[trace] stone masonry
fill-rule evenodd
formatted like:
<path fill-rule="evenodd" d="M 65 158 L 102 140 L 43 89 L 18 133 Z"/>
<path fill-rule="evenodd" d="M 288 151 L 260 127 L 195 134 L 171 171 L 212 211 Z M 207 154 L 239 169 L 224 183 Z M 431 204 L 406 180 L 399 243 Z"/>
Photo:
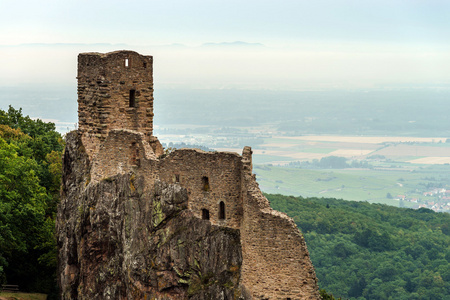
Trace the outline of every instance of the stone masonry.
<path fill-rule="evenodd" d="M 62 200 L 58 210 L 57 232 L 59 251 L 59 280 L 62 299 L 320 299 L 316 277 L 303 236 L 294 223 L 287 215 L 273 210 L 261 192 L 252 171 L 252 152 L 250 147 L 245 147 L 242 154 L 223 152 L 206 152 L 195 149 L 180 149 L 165 155 L 157 138 L 152 135 L 153 123 L 153 96 L 152 57 L 140 55 L 132 51 L 117 51 L 110 53 L 81 53 L 78 58 L 78 100 L 79 130 L 69 133 L 64 158 Z"/>

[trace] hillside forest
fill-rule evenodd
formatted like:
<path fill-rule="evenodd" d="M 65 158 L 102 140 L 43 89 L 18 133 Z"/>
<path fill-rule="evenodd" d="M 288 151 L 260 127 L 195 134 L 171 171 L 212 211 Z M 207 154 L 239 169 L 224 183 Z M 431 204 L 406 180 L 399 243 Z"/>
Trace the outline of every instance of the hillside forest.
<path fill-rule="evenodd" d="M 273 208 L 286 213 L 292 217 L 304 235 L 319 282 L 319 286 L 335 296 L 345 299 L 397 300 L 426 299 L 450 299 L 450 213 L 438 213 L 426 208 L 416 210 L 379 204 L 370 204 L 366 202 L 347 201 L 328 198 L 306 198 L 280 195 L 266 194 Z"/>
<path fill-rule="evenodd" d="M 446 213 L 437 213 L 425 208 L 415 210 L 362 202 L 339 200 L 331 198 L 307 198 L 266 194 L 274 209 L 285 212 L 292 217 L 304 234 L 319 281 L 319 286 L 330 294 L 345 299 L 450 299 L 450 215 Z M 56 276 L 57 255 L 54 230 L 61 178 L 61 159 L 64 146 L 63 136 L 55 130 L 55 124 L 32 119 L 11 106 L 7 111 L 0 110 L 0 283 L 18 284 L 22 291 L 41 292 L 49 295 L 48 299 L 56 298 L 57 293 Z"/>
<path fill-rule="evenodd" d="M 23 115 L 21 109 L 17 110 L 10 106 L 8 111 L 0 110 L 0 283 L 18 284 L 22 291 L 42 292 L 48 294 L 56 294 L 56 271 L 57 259 L 54 233 L 56 212 L 59 196 L 64 142 L 61 134 L 56 131 L 54 123 L 46 123 L 40 120 L 33 120 L 29 117 Z"/>

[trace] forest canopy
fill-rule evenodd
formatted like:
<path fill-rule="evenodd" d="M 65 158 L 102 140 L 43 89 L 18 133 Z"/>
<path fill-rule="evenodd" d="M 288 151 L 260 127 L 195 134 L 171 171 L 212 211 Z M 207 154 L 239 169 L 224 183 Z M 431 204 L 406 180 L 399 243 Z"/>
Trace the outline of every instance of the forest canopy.
<path fill-rule="evenodd" d="M 448 299 L 450 291 L 450 215 L 446 213 L 439 213 L 423 208 L 414 210 L 364 202 L 347 201 L 327 198 L 307 198 L 266 194 L 273 208 L 286 213 L 292 217 L 304 235 L 319 282 L 319 287 L 336 296 L 345 299 Z"/>
<path fill-rule="evenodd" d="M 50 293 L 56 289 L 55 273 L 56 269 L 56 246 L 54 236 L 55 219 L 61 180 L 62 154 L 64 143 L 61 134 L 56 131 L 54 123 L 47 123 L 40 120 L 34 120 L 27 116 L 23 116 L 21 109 L 17 110 L 10 106 L 7 112 L 0 109 L 0 261 L 0 283 L 19 284 L 21 291 L 30 291 Z"/>

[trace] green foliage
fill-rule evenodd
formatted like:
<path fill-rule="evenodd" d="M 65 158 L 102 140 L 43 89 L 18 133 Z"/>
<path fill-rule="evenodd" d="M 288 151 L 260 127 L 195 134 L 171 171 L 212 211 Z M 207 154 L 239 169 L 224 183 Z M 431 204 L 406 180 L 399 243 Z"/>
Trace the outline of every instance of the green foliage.
<path fill-rule="evenodd" d="M 55 287 L 56 253 L 56 242 L 54 236 L 55 215 L 58 201 L 61 176 L 63 142 L 60 134 L 56 132 L 54 124 L 32 119 L 27 116 L 23 116 L 21 111 L 10 107 L 8 112 L 0 110 L 0 282 L 7 282 L 20 285 L 21 290 L 49 293 Z"/>
<path fill-rule="evenodd" d="M 322 289 L 318 292 L 320 292 L 320 297 L 321 295 L 322 300 L 341 300 L 341 298 L 336 299 L 332 294 L 328 294 L 325 289 Z"/>
<path fill-rule="evenodd" d="M 449 299 L 450 293 L 450 220 L 450 215 L 446 213 L 437 213 L 428 209 L 412 210 L 377 204 L 322 198 L 306 198 L 268 194 L 267 197 L 275 209 L 285 212 L 292 217 L 302 231 L 307 243 L 319 281 L 319 285 L 336 296 L 349 299 Z"/>

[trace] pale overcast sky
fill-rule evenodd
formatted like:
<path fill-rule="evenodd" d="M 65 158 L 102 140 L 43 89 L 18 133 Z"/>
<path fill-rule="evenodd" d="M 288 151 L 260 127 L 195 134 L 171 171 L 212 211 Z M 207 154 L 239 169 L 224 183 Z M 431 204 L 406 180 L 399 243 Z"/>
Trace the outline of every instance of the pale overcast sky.
<path fill-rule="evenodd" d="M 368 88 L 393 87 L 450 87 L 450 1 L 348 0 L 289 0 L 285 1 L 249 0 L 206 1 L 170 0 L 161 1 L 141 0 L 137 1 L 55 0 L 0 0 L 0 85 L 13 85 L 19 82 L 74 82 L 77 52 L 98 51 L 104 52 L 124 48 L 155 56 L 155 81 L 164 87 L 225 88 L 266 88 L 270 85 L 275 89 Z M 223 47 L 217 48 L 199 47 L 205 43 L 236 42 L 264 44 L 259 47 Z M 57 43 L 86 44 L 102 43 L 125 44 L 111 47 L 102 45 L 78 45 L 64 49 L 60 46 L 43 47 L 18 45 L 35 43 L 53 44 Z M 189 47 L 156 47 L 170 44 L 182 44 Z"/>

